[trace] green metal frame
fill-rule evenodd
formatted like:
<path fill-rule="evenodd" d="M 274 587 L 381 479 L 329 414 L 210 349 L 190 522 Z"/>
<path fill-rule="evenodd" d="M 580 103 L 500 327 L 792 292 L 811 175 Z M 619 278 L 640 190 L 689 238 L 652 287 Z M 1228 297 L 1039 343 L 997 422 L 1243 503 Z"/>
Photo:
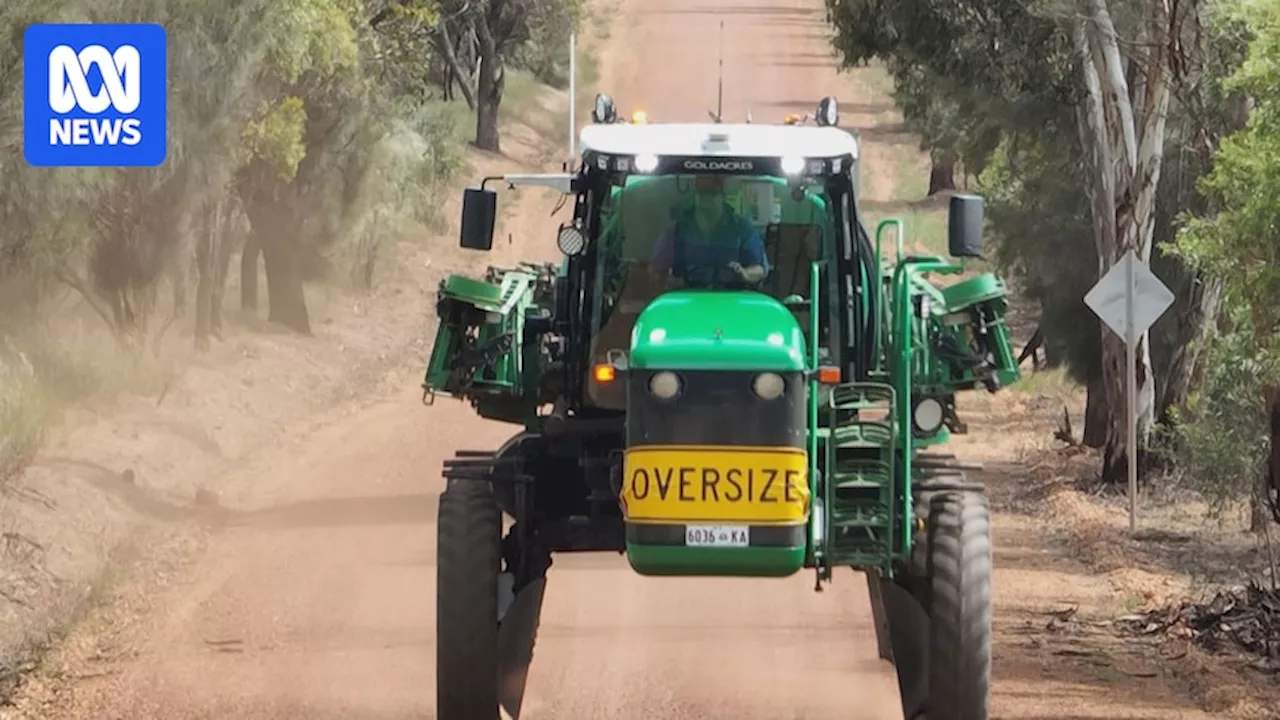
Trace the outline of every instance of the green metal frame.
<path fill-rule="evenodd" d="M 822 360 L 821 321 L 828 299 L 823 276 L 832 266 L 831 238 L 824 224 L 823 258 L 810 263 L 809 347 L 793 323 L 787 331 L 780 318 L 788 313 L 774 301 L 742 303 L 742 293 L 710 294 L 669 293 L 654 300 L 644 314 L 679 342 L 669 347 L 650 347 L 633 332 L 632 362 L 636 368 L 651 360 L 684 368 L 739 370 L 793 365 L 807 370 L 807 443 L 810 497 L 822 500 L 822 514 L 811 512 L 805 566 L 818 568 L 820 577 L 837 564 L 875 570 L 888 577 L 911 552 L 915 460 L 918 449 L 948 441 L 946 427 L 928 437 L 918 437 L 912 428 L 913 402 L 922 395 L 943 397 L 981 385 L 1005 386 L 1019 377 L 1005 322 L 1006 288 L 996 276 L 986 272 L 943 288 L 930 283 L 929 274 L 952 275 L 964 272 L 964 266 L 936 256 L 906 257 L 904 221 L 891 217 L 876 224 L 874 243 L 876 256 L 864 289 L 879 299 L 874 318 L 862 307 L 865 321 L 874 325 L 874 360 L 867 380 L 822 387 L 816 374 Z M 552 311 L 543 279 L 529 269 L 491 270 L 483 281 L 454 274 L 440 284 L 438 307 L 441 320 L 424 381 L 428 393 L 437 391 L 468 398 L 481 416 L 533 427 L 539 422 L 534 408 L 544 370 L 538 344 L 524 342 L 525 319 Z M 979 333 L 988 359 L 980 371 L 949 363 L 932 348 L 941 339 L 966 348 Z M 887 267 L 882 255 L 887 229 L 895 231 L 895 263 Z M 788 338 L 782 346 L 763 348 L 757 336 L 777 330 Z M 706 340 L 705 318 L 715 317 L 715 342 Z M 677 553 L 670 570 L 690 573 Z M 928 298 L 928 313 L 917 313 L 917 298 Z M 758 575 L 770 574 L 763 554 Z M 612 201 L 632 188 L 614 188 Z M 813 207 L 828 211 L 826 203 L 815 201 Z"/>

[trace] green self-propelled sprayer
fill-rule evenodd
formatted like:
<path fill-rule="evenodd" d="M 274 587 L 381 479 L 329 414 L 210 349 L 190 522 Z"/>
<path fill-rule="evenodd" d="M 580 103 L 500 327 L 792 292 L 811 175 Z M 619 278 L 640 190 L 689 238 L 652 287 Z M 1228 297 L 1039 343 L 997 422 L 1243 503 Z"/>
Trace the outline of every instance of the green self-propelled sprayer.
<path fill-rule="evenodd" d="M 480 280 L 454 274 L 440 284 L 439 325 L 425 378 L 426 395 L 465 398 L 480 416 L 519 426 L 513 437 L 497 450 L 462 451 L 445 463 L 446 486 L 439 503 L 437 630 L 438 716 L 441 720 L 485 720 L 518 711 L 551 559 L 556 553 L 620 552 L 641 575 L 777 577 L 812 569 L 819 591 L 840 565 L 866 573 L 882 656 L 895 662 L 906 718 L 972 720 L 987 717 L 991 647 L 991 553 L 987 502 L 982 487 L 966 480 L 953 456 L 923 450 L 966 430 L 955 413 L 955 393 L 981 387 L 993 392 L 1019 377 L 1005 324 L 1006 292 L 1001 280 L 938 256 L 904 254 L 901 221 L 886 220 L 868 234 L 858 208 L 858 137 L 839 128 L 836 100 L 823 98 L 811 124 L 620 124 L 611 98 L 599 96 L 592 124 L 582 130 L 580 163 L 572 173 L 494 177 L 465 192 L 460 245 L 485 252 L 492 247 L 497 197 L 489 182 L 552 187 L 573 199 L 573 218 L 557 229 L 562 263 L 490 269 Z M 952 258 L 978 257 L 983 223 L 980 197 L 950 197 L 948 241 Z M 880 246 L 891 228 L 897 250 Z"/>

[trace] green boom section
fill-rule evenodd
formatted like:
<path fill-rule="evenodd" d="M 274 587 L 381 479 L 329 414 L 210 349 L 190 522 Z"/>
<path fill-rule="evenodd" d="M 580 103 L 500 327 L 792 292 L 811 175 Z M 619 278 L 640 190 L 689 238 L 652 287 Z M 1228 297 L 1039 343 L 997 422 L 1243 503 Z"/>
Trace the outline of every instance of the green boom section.
<path fill-rule="evenodd" d="M 525 325 L 530 318 L 549 316 L 553 265 L 540 267 L 528 266 L 516 269 L 490 268 L 482 281 L 454 273 L 441 282 L 437 295 L 438 327 L 423 384 L 429 398 L 436 392 L 468 399 L 483 418 L 528 425 L 535 420 L 539 384 L 545 369 L 538 347 L 525 341 Z"/>
<path fill-rule="evenodd" d="M 805 341 L 800 326 L 791 312 L 775 299 L 759 293 L 700 290 L 669 292 L 655 299 L 638 317 L 632 335 L 631 367 L 642 369 L 797 371 L 805 370 Z"/>

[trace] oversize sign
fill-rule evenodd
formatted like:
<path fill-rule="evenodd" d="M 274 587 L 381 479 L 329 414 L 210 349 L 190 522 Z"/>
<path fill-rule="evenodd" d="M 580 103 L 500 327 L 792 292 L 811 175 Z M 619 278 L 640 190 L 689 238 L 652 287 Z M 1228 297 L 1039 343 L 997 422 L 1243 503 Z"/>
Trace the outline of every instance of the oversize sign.
<path fill-rule="evenodd" d="M 49 167 L 119 167 L 158 166 L 167 155 L 167 77 L 166 32 L 158 24 L 38 24 L 29 26 L 24 34 L 24 155 L 31 165 Z"/>
<path fill-rule="evenodd" d="M 806 455 L 802 450 L 789 448 L 687 447 L 655 447 L 630 448 L 625 456 L 623 485 L 621 498 L 626 519 L 632 522 L 736 521 L 765 524 L 791 524 L 807 521 L 810 500 Z"/>

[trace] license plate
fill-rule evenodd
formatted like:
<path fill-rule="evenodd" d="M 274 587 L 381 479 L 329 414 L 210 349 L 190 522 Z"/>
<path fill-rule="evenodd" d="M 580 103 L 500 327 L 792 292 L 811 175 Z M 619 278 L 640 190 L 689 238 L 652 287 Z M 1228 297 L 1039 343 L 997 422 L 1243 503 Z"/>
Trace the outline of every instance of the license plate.
<path fill-rule="evenodd" d="M 810 499 L 806 454 L 799 448 L 759 448 L 675 446 L 636 446 L 626 451 L 620 500 L 626 519 L 632 522 L 699 524 L 718 526 L 722 524 L 800 524 L 808 520 Z"/>
<path fill-rule="evenodd" d="M 747 547 L 749 543 L 748 528 L 743 526 L 709 525 L 686 525 L 685 544 L 691 547 Z"/>

